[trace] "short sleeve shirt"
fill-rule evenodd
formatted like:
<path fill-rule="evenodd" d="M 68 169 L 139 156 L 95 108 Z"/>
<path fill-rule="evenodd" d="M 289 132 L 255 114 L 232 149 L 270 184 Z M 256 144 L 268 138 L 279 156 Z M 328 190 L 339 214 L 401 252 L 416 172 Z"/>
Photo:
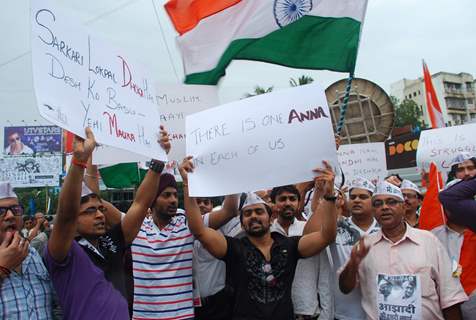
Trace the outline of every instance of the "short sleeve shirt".
<path fill-rule="evenodd" d="M 106 279 L 113 284 L 114 287 L 127 299 L 127 295 L 125 285 L 125 277 L 123 265 L 124 265 L 124 255 L 126 248 L 121 222 L 112 228 L 105 234 L 98 239 L 98 247 L 94 248 L 91 244 L 83 239 L 77 239 L 79 244 L 84 250 L 94 264 L 103 271 Z"/>
<path fill-rule="evenodd" d="M 64 318 L 70 320 L 91 319 L 114 320 L 124 320 L 129 319 L 129 314 L 127 301 L 117 289 L 115 289 L 111 282 L 106 279 L 103 271 L 93 263 L 87 254 L 76 241 L 73 241 L 70 249 L 64 261 L 60 262 L 55 261 L 49 253 L 48 249 L 45 250 L 45 259 L 47 268 L 50 273 L 54 287 L 56 291 L 64 314 Z"/>
<path fill-rule="evenodd" d="M 298 251 L 298 244 L 300 237 L 286 237 L 274 231 L 271 235 L 274 241 L 271 250 L 271 259 L 268 263 L 262 254 L 250 241 L 247 237 L 240 239 L 226 237 L 227 245 L 227 253 L 223 258 L 229 271 L 230 281 L 234 291 L 235 303 L 233 310 L 233 320 L 253 320 L 262 319 L 285 320 L 293 319 L 293 306 L 291 296 L 291 289 L 297 263 L 301 257 Z"/>

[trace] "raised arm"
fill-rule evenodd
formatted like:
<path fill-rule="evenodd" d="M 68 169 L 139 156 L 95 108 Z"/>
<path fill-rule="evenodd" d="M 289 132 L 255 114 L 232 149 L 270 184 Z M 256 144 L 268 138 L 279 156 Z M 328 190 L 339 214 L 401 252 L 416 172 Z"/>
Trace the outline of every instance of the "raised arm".
<path fill-rule="evenodd" d="M 69 251 L 76 232 L 76 223 L 79 212 L 83 177 L 87 162 L 96 144 L 92 130 L 86 127 L 86 140 L 76 136 L 73 143 L 73 159 L 60 193 L 58 207 L 55 222 L 55 226 L 52 231 L 48 244 L 48 249 L 50 254 L 56 261 L 60 262 L 64 260 Z"/>
<path fill-rule="evenodd" d="M 186 214 L 188 221 L 189 228 L 196 239 L 200 241 L 207 251 L 215 257 L 220 258 L 224 257 L 227 251 L 227 243 L 224 235 L 219 232 L 204 225 L 200 210 L 194 198 L 189 197 L 188 182 L 188 173 L 193 171 L 192 157 L 185 158 L 180 166 L 180 171 L 183 181 L 184 202 Z"/>
<path fill-rule="evenodd" d="M 97 165 L 93 165 L 92 160 L 92 155 L 88 160 L 86 171 L 83 179 L 88 188 L 93 192 L 99 195 L 100 193 L 99 182 L 99 178 Z M 106 200 L 102 199 L 103 206 L 107 209 L 104 213 L 106 221 L 108 228 L 110 228 L 115 225 L 120 224 L 122 215 L 120 211 L 116 207 Z"/>
<path fill-rule="evenodd" d="M 157 166 L 153 166 L 148 171 L 143 181 L 137 191 L 133 203 L 122 220 L 122 229 L 125 241 L 128 245 L 135 239 L 150 207 L 155 199 L 159 184 L 160 179 L 160 175 L 166 163 L 156 160 L 152 160 L 158 162 Z M 160 128 L 160 144 L 167 154 L 170 150 L 171 146 L 168 133 L 162 125 Z"/>
<path fill-rule="evenodd" d="M 213 229 L 218 229 L 232 219 L 238 215 L 239 197 L 238 193 L 235 195 L 229 195 L 225 197 L 222 208 L 220 210 L 209 212 L 209 227 Z"/>
<path fill-rule="evenodd" d="M 314 171 L 319 174 L 315 179 L 316 189 L 321 186 L 324 193 L 323 197 L 324 201 L 320 201 L 316 209 L 316 211 L 306 225 L 307 232 L 312 231 L 301 238 L 299 242 L 298 249 L 300 253 L 303 257 L 309 257 L 315 255 L 321 251 L 335 239 L 336 233 L 336 219 L 337 211 L 335 206 L 334 185 L 334 181 L 335 175 L 330 165 L 324 161 L 325 169 L 315 169 Z M 321 224 L 319 226 L 319 220 L 321 220 Z"/>
<path fill-rule="evenodd" d="M 351 292 L 356 286 L 357 282 L 357 278 L 359 266 L 361 262 L 365 257 L 369 251 L 369 247 L 365 247 L 364 238 L 361 238 L 358 244 L 353 247 L 350 258 L 342 272 L 339 277 L 339 288 L 342 293 L 347 294 Z"/>
<path fill-rule="evenodd" d="M 449 217 L 452 222 L 468 227 L 474 232 L 476 232 L 476 201 L 474 201 L 474 197 L 476 194 L 476 177 L 469 180 L 459 182 L 445 190 L 439 193 L 439 199 L 444 207 L 448 212 Z"/>

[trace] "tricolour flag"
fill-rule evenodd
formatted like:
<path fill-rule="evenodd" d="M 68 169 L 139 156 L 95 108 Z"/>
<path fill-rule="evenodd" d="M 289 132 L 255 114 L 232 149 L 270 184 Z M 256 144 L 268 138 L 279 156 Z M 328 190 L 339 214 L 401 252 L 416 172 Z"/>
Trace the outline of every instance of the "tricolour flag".
<path fill-rule="evenodd" d="M 186 77 L 185 82 L 191 84 L 216 84 L 225 73 L 226 68 L 232 60 L 253 60 L 267 62 L 295 68 L 312 69 L 323 69 L 344 72 L 354 72 L 360 36 L 368 0 L 208 0 L 170 0 L 165 6 L 175 28 L 179 32 L 178 45 L 182 53 Z"/>
<path fill-rule="evenodd" d="M 443 116 L 434 87 L 432 81 L 431 75 L 427 66 L 425 62 L 423 61 L 424 82 L 425 86 L 426 100 L 427 108 L 432 128 L 440 128 L 445 127 L 445 123 L 443 117 Z"/>

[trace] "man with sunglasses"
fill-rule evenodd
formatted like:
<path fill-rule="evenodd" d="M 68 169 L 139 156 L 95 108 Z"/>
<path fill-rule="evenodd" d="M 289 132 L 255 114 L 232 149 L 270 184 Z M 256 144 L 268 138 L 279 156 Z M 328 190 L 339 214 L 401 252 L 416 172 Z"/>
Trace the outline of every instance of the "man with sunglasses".
<path fill-rule="evenodd" d="M 96 144 L 91 128 L 86 128 L 86 140 L 75 137 L 73 148 L 73 159 L 61 191 L 55 224 L 48 243 L 45 259 L 63 310 L 65 319 L 129 319 L 129 314 L 123 267 L 124 253 L 127 245 L 131 244 L 138 232 L 152 202 L 165 164 L 160 161 L 152 161 L 150 169 L 139 188 L 134 202 L 121 222 L 106 232 L 104 213 L 106 209 L 99 196 L 86 187 L 83 182 L 84 172 Z M 166 131 L 161 131 L 161 145 L 168 152 L 170 145 Z"/>
<path fill-rule="evenodd" d="M 26 145 L 21 141 L 21 137 L 19 133 L 15 131 L 8 136 L 8 141 L 9 145 L 5 150 L 5 154 L 12 155 L 29 154 L 33 154 L 34 152 L 31 148 Z"/>
<path fill-rule="evenodd" d="M 353 249 L 349 261 L 340 275 L 339 283 L 342 293 L 349 293 L 358 285 L 362 292 L 362 306 L 368 319 L 375 320 L 397 315 L 414 319 L 457 320 L 461 319 L 460 304 L 468 299 L 457 278 L 451 277 L 451 262 L 444 248 L 434 235 L 427 231 L 412 228 L 405 221 L 404 199 L 400 189 L 386 180 L 377 185 L 377 189 L 372 198 L 372 204 L 375 210 L 375 216 L 381 227 L 381 231 L 375 233 L 360 241 Z M 411 299 L 407 299 L 404 281 L 416 281 L 416 286 Z"/>
<path fill-rule="evenodd" d="M 52 310 L 53 292 L 49 274 L 36 250 L 30 247 L 27 239 L 23 238 L 20 233 L 22 223 L 23 207 L 19 204 L 18 199 L 9 182 L 0 182 L 0 319 L 53 319 Z"/>

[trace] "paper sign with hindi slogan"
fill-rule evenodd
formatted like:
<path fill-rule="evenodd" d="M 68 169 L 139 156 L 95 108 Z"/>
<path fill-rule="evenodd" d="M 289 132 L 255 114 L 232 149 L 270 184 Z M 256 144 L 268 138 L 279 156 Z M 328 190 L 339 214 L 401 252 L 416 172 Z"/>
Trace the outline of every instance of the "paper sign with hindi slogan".
<path fill-rule="evenodd" d="M 91 127 L 99 143 L 131 151 L 151 158 L 166 159 L 165 154 L 157 142 L 157 134 L 159 127 L 158 97 L 154 85 L 154 80 L 143 67 L 134 62 L 133 58 L 99 38 L 90 31 L 75 22 L 74 18 L 63 14 L 52 2 L 45 0 L 31 1 L 32 55 L 34 82 L 38 108 L 42 116 L 53 123 L 78 135 L 84 136 L 84 127 Z"/>
<path fill-rule="evenodd" d="M 353 144 L 341 145 L 337 153 L 340 165 L 344 173 L 346 181 L 346 185 L 350 186 L 355 178 L 359 176 L 371 180 L 383 180 L 387 175 L 387 171 L 385 149 L 385 143 L 363 143 L 361 144 Z"/>
<path fill-rule="evenodd" d="M 216 86 L 188 85 L 170 85 L 156 84 L 157 102 L 160 113 L 160 121 L 165 127 L 169 134 L 172 146 L 168 158 L 170 162 L 180 163 L 186 155 L 185 152 L 185 122 L 186 116 L 219 105 L 218 90 Z M 121 150 L 115 148 L 103 146 L 95 149 L 93 156 L 93 164 L 113 164 L 129 162 L 147 161 L 149 158 L 138 155 L 129 151 Z"/>
<path fill-rule="evenodd" d="M 378 319 L 383 319 L 414 320 L 421 319 L 422 311 L 422 298 L 420 276 L 418 275 L 394 275 L 378 274 L 376 279 L 377 285 L 377 299 Z"/>
<path fill-rule="evenodd" d="M 427 130 L 421 132 L 417 153 L 417 163 L 420 168 L 428 169 L 431 162 L 435 163 L 440 171 L 447 172 L 450 170 L 452 161 L 458 153 L 466 152 L 473 156 L 476 156 L 476 124 L 470 124 L 464 125 L 435 129 Z"/>
<path fill-rule="evenodd" d="M 312 180 L 313 176 L 312 170 L 318 166 L 322 167 L 322 160 L 329 160 L 334 167 L 337 162 L 333 130 L 324 90 L 314 84 L 279 91 L 233 102 L 188 116 L 186 120 L 186 142 L 187 154 L 194 156 L 195 171 L 189 177 L 190 195 L 195 196 L 214 196 L 266 189 L 278 186 Z"/>

